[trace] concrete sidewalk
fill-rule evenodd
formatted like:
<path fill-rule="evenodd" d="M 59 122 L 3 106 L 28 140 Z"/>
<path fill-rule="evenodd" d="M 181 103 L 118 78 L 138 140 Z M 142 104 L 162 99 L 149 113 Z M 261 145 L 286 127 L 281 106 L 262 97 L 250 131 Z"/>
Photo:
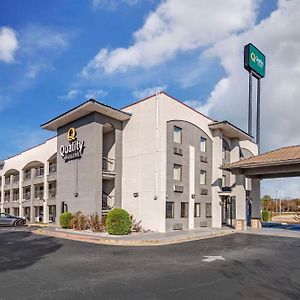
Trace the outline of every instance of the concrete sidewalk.
<path fill-rule="evenodd" d="M 37 234 L 85 242 L 100 244 L 112 245 L 135 246 L 152 246 L 173 244 L 204 239 L 236 233 L 235 230 L 228 228 L 223 228 L 219 229 L 215 228 L 202 228 L 190 230 L 186 230 L 163 233 L 148 232 L 144 233 L 135 233 L 125 236 L 112 236 L 105 233 L 96 233 L 89 231 L 77 231 L 69 229 L 63 229 L 52 226 L 39 228 L 33 232 Z"/>
<path fill-rule="evenodd" d="M 245 231 L 239 233 L 241 233 L 261 235 L 273 236 L 284 237 L 296 238 L 300 238 L 300 232 L 298 231 L 294 231 L 285 229 L 273 228 L 263 228 L 259 230 L 256 230 L 249 228 Z"/>

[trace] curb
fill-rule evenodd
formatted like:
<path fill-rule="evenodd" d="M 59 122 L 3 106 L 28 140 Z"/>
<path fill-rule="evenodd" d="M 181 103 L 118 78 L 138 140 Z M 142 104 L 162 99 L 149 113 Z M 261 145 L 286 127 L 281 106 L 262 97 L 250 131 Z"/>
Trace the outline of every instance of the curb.
<path fill-rule="evenodd" d="M 194 241 L 205 239 L 222 236 L 228 235 L 236 233 L 235 231 L 226 232 L 222 232 L 211 234 L 206 236 L 190 237 L 173 240 L 162 241 L 153 239 L 154 240 L 142 240 L 138 241 L 130 240 L 115 240 L 103 238 L 98 238 L 86 236 L 81 236 L 74 234 L 58 232 L 52 232 L 46 231 L 42 229 L 38 229 L 34 231 L 35 234 L 40 235 L 53 237 L 89 243 L 106 245 L 123 246 L 154 246 L 167 245 L 176 244 Z"/>

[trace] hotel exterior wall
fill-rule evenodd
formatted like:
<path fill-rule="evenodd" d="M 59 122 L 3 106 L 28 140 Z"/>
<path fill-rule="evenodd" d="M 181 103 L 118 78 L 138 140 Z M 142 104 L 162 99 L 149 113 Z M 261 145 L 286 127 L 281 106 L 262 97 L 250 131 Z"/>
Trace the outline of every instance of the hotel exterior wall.
<path fill-rule="evenodd" d="M 206 203 L 211 203 L 212 160 L 212 141 L 204 131 L 187 121 L 175 120 L 173 121 L 168 121 L 167 128 L 167 184 L 167 201 L 174 202 L 175 206 L 174 211 L 174 218 L 170 218 L 166 220 L 166 230 L 168 231 L 173 230 L 173 226 L 177 224 L 182 224 L 184 229 L 200 227 L 200 224 L 206 224 L 206 226 L 211 226 L 211 218 L 206 218 Z M 182 181 L 173 181 L 173 163 L 182 165 Z M 173 141 L 173 132 L 174 126 L 180 127 L 182 130 L 182 143 L 178 144 Z M 189 202 L 190 213 L 188 214 L 188 218 L 181 218 L 181 202 Z M 200 211 L 201 215 L 200 218 L 194 218 L 194 203 L 200 203 L 201 208 Z M 206 138 L 206 152 L 200 152 L 200 138 L 202 137 Z M 200 185 L 200 170 L 206 171 L 206 185 Z M 175 184 L 184 186 L 183 193 L 175 192 L 173 187 Z M 183 155 L 174 154 L 174 147 L 182 149 Z M 201 155 L 207 157 L 207 162 L 202 162 L 200 158 Z M 193 158 L 191 160 L 190 147 L 193 147 Z M 191 164 L 193 164 L 193 174 L 189 174 Z M 202 188 L 203 189 L 207 190 L 207 196 L 201 193 Z M 190 196 L 194 194 L 194 199 Z M 190 184 L 192 184 L 192 188 L 190 188 Z"/>
<path fill-rule="evenodd" d="M 102 207 L 102 162 L 103 140 L 103 125 L 107 123 L 112 124 L 119 132 L 122 125 L 120 122 L 98 113 L 92 113 L 86 116 L 68 124 L 58 129 L 57 146 L 58 157 L 57 160 L 57 180 L 58 184 L 57 189 L 57 215 L 61 214 L 62 202 L 66 203 L 68 211 L 73 213 L 79 211 L 85 214 L 97 213 L 101 213 Z M 60 147 L 63 145 L 68 145 L 67 132 L 70 127 L 74 127 L 77 132 L 77 139 L 84 142 L 84 149 L 81 158 L 72 160 L 66 162 L 60 155 Z M 118 185 L 115 189 L 116 197 L 120 203 L 121 193 L 120 178 L 122 173 L 121 162 L 118 162 L 116 171 L 118 179 Z M 116 159 L 121 157 L 122 148 L 121 133 L 116 134 Z"/>

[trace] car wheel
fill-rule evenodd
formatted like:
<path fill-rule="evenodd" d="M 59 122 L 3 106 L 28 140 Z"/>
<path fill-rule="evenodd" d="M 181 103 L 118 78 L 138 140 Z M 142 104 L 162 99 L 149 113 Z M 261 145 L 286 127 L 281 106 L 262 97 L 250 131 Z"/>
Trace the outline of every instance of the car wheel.
<path fill-rule="evenodd" d="M 19 220 L 15 221 L 14 225 L 17 227 L 21 226 L 22 224 L 23 223 Z"/>

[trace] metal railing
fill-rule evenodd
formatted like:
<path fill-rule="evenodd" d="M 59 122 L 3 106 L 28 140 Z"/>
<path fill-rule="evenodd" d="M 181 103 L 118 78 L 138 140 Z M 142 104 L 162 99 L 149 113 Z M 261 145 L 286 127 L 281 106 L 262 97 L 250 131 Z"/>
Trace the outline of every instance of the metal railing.
<path fill-rule="evenodd" d="M 44 175 L 44 168 L 38 168 L 37 170 L 36 168 L 35 177 L 39 177 Z"/>
<path fill-rule="evenodd" d="M 114 172 L 115 170 L 115 159 L 110 158 L 106 157 L 103 157 L 102 160 L 102 170 L 106 172 Z"/>
<path fill-rule="evenodd" d="M 10 202 L 10 195 L 8 195 L 4 197 L 4 201 L 5 203 Z"/>
<path fill-rule="evenodd" d="M 49 199 L 53 199 L 56 198 L 56 189 L 49 189 Z"/>
<path fill-rule="evenodd" d="M 115 205 L 115 197 L 113 196 L 103 194 L 102 197 L 102 212 L 104 213 L 112 209 Z"/>
<path fill-rule="evenodd" d="M 13 183 L 18 183 L 19 181 L 19 174 L 17 174 L 13 176 Z"/>
<path fill-rule="evenodd" d="M 27 180 L 31 179 L 31 172 L 25 172 L 24 175 L 23 181 L 24 179 L 24 181 Z"/>
<path fill-rule="evenodd" d="M 52 174 L 57 172 L 57 164 L 53 164 L 49 165 L 49 174 Z"/>
<path fill-rule="evenodd" d="M 23 199 L 26 200 L 30 200 L 31 198 L 31 192 L 28 192 L 23 194 Z"/>
<path fill-rule="evenodd" d="M 13 201 L 15 202 L 19 201 L 19 194 L 13 194 Z"/>
<path fill-rule="evenodd" d="M 35 193 L 35 199 L 37 199 L 42 200 L 44 197 L 44 191 L 38 190 L 36 190 Z"/>

